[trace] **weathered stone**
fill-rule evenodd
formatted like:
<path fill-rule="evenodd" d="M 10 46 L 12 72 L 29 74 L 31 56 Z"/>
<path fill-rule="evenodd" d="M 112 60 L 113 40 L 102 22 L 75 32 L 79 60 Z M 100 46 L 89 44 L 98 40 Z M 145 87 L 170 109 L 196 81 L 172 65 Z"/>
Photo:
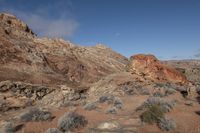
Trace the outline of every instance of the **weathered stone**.
<path fill-rule="evenodd" d="M 107 129 L 111 130 L 120 128 L 120 124 L 118 122 L 114 121 L 109 121 L 111 122 L 105 122 L 101 123 L 96 127 L 99 129 Z"/>
<path fill-rule="evenodd" d="M 147 77 L 155 81 L 162 82 L 166 82 L 179 83 L 183 84 L 188 83 L 188 81 L 186 77 L 180 72 L 173 68 L 163 64 L 154 56 L 152 55 L 148 55 L 138 54 L 140 55 L 135 55 L 130 58 L 130 61 L 127 68 L 129 72 L 140 75 L 144 77 Z"/>

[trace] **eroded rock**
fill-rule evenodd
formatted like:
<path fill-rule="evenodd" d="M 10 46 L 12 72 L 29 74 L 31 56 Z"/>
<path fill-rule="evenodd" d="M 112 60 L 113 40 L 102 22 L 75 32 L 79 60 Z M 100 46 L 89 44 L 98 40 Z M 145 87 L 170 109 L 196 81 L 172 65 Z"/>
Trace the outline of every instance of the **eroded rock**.
<path fill-rule="evenodd" d="M 144 77 L 147 77 L 152 80 L 160 82 L 166 82 L 179 83 L 184 84 L 188 82 L 187 78 L 180 72 L 173 68 L 163 64 L 154 56 L 153 55 L 149 55 L 137 54 L 139 55 L 135 55 L 130 58 L 130 61 L 127 68 L 128 71 L 133 73 L 136 74 L 140 75 Z"/>

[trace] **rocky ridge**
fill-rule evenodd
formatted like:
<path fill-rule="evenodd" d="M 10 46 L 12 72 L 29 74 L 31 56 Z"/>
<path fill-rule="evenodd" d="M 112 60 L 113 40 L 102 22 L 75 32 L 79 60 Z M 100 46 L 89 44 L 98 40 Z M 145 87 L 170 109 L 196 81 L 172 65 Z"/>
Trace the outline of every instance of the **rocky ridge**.
<path fill-rule="evenodd" d="M 0 63 L 1 65 L 0 70 L 0 74 L 5 76 L 0 76 L 1 81 L 11 79 L 17 81 L 23 81 L 33 83 L 59 84 L 70 83 L 77 86 L 82 85 L 87 86 L 87 84 L 97 81 L 100 77 L 116 72 L 122 71 L 125 67 L 128 60 L 123 56 L 113 51 L 109 48 L 99 45 L 91 47 L 87 47 L 79 46 L 75 45 L 70 42 L 59 39 L 37 38 L 35 34 L 28 27 L 28 26 L 14 16 L 13 15 L 2 13 L 4 14 L 0 14 L 0 36 Z"/>

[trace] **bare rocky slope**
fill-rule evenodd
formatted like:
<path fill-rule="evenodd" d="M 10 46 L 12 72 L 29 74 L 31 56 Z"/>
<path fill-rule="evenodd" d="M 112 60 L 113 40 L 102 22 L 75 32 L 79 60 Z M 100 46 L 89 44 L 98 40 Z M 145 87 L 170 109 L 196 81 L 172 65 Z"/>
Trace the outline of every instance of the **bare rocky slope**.
<path fill-rule="evenodd" d="M 102 45 L 98 45 L 90 47 L 86 47 L 80 46 L 75 45 L 70 42 L 59 39 L 38 38 L 27 25 L 12 15 L 3 13 L 5 14 L 0 14 L 0 65 L 0 79 L 1 81 L 5 80 L 22 81 L 33 83 L 56 84 L 62 84 L 67 82 L 72 83 L 75 85 L 86 85 L 92 83 L 96 81 L 101 77 L 106 75 L 124 70 L 128 60 L 123 56 Z"/>
<path fill-rule="evenodd" d="M 200 73 L 200 61 L 168 61 L 162 62 L 152 55 L 145 55 L 141 54 L 133 56 L 129 59 L 107 47 L 100 44 L 88 47 L 76 45 L 68 41 L 60 39 L 39 38 L 27 25 L 16 17 L 10 14 L 2 13 L 0 16 L 0 133 L 62 133 L 66 132 L 95 133 L 123 133 L 162 133 L 167 131 L 171 133 L 186 133 L 191 132 L 198 133 L 200 121 L 199 113 L 200 91 L 199 77 Z M 173 120 L 167 118 L 172 118 Z"/>
<path fill-rule="evenodd" d="M 181 72 L 185 75 L 186 75 L 187 79 L 191 81 L 191 82 L 195 84 L 199 84 L 200 82 L 200 61 L 198 60 L 181 60 L 183 61 L 177 60 L 173 60 L 171 61 L 165 61 L 164 63 L 171 66 L 175 68 Z"/>

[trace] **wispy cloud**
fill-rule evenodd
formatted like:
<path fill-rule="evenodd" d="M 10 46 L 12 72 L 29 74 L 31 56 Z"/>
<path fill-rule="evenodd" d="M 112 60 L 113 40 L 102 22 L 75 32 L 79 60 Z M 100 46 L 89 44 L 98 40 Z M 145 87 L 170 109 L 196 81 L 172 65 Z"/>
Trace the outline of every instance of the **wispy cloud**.
<path fill-rule="evenodd" d="M 17 15 L 18 15 L 27 23 L 28 23 L 30 27 L 34 30 L 39 33 L 39 35 L 43 36 L 54 37 L 69 37 L 73 35 L 77 29 L 79 24 L 78 23 L 77 21 L 71 18 L 69 18 L 61 17 L 57 19 L 53 19 L 42 16 L 38 14 L 31 14 L 20 12 L 18 10 Z"/>
<path fill-rule="evenodd" d="M 42 5 L 37 8 L 34 12 L 20 10 L 13 8 L 5 9 L 8 11 L 14 14 L 21 19 L 26 22 L 29 26 L 34 31 L 40 36 L 57 37 L 66 38 L 71 37 L 75 33 L 79 26 L 79 24 L 71 12 L 71 10 L 73 7 L 72 2 L 69 0 L 65 0 L 67 1 L 62 1 L 47 5 Z"/>
<path fill-rule="evenodd" d="M 200 58 L 200 49 L 199 49 L 194 56 L 196 58 Z"/>

